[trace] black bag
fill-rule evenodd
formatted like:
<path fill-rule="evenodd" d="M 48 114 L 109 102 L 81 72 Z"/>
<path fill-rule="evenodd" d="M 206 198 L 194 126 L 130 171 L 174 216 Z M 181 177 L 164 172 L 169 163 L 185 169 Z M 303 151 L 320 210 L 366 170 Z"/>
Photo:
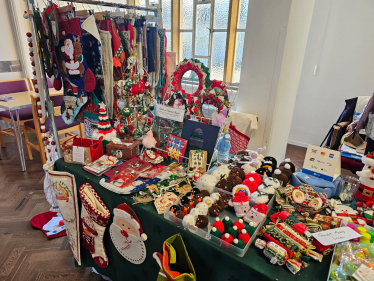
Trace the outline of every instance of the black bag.
<path fill-rule="evenodd" d="M 342 122 L 334 124 L 330 129 L 328 133 L 325 137 L 320 146 L 322 147 L 325 141 L 331 133 L 331 140 L 329 144 L 326 143 L 325 146 L 326 147 L 333 150 L 338 150 L 338 149 L 340 145 L 342 136 L 346 133 L 347 126 L 351 123 L 348 121 L 344 121 L 346 122 Z"/>

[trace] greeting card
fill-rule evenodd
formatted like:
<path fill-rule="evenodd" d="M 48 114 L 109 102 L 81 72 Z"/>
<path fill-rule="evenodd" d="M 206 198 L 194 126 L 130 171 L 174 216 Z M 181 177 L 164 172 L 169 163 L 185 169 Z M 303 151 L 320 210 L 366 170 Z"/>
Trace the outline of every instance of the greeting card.
<path fill-rule="evenodd" d="M 173 135 L 169 135 L 166 150 L 168 154 L 168 156 L 174 159 L 178 160 L 178 162 L 182 162 L 185 151 L 187 147 L 187 140 L 177 137 Z"/>

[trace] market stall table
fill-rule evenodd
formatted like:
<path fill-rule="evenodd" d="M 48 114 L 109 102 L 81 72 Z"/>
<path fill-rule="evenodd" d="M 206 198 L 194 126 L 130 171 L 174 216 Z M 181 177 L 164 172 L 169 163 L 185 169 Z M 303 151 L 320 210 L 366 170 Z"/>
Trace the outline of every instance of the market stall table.
<path fill-rule="evenodd" d="M 295 275 L 289 272 L 285 265 L 281 266 L 271 264 L 269 259 L 265 257 L 263 253 L 252 244 L 244 257 L 237 256 L 182 228 L 158 215 L 153 203 L 132 205 L 133 201 L 130 195 L 120 195 L 107 190 L 98 183 L 102 177 L 97 177 L 83 170 L 82 165 L 65 163 L 63 158 L 55 162 L 55 170 L 68 172 L 75 175 L 77 189 L 83 184 L 89 182 L 93 187 L 111 212 L 111 216 L 108 225 L 112 224 L 113 216 L 113 209 L 122 203 L 127 203 L 134 209 L 140 220 L 144 231 L 149 237 L 145 242 L 147 254 L 145 261 L 139 265 L 133 264 L 124 259 L 116 249 L 111 240 L 108 226 L 106 229 L 104 236 L 104 243 L 108 259 L 108 268 L 99 268 L 86 248 L 81 247 L 81 255 L 82 267 L 93 267 L 101 274 L 107 276 L 113 280 L 156 280 L 160 268 L 152 256 L 153 252 L 162 252 L 162 247 L 164 240 L 177 233 L 181 234 L 197 275 L 197 280 L 226 280 L 230 281 L 249 280 L 301 280 L 305 281 L 312 280 L 327 280 L 332 255 L 324 256 L 322 263 L 311 261 L 308 267 L 300 271 Z M 275 206 L 270 210 L 270 215 L 276 212 Z"/>

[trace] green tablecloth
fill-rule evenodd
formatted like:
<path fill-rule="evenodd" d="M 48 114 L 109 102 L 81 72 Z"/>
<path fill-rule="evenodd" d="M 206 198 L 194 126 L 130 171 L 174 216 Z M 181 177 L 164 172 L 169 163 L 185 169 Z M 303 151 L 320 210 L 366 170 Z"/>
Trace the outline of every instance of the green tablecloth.
<path fill-rule="evenodd" d="M 109 227 L 112 222 L 113 215 L 111 215 L 104 237 L 104 243 L 108 259 L 108 267 L 104 269 L 97 266 L 87 249 L 81 246 L 81 253 L 82 267 L 94 267 L 101 274 L 108 276 L 113 280 L 133 280 L 137 281 L 150 280 L 156 280 L 160 268 L 151 255 L 155 252 L 162 252 L 162 247 L 164 240 L 177 233 L 181 234 L 196 272 L 197 280 L 233 281 L 246 280 L 277 280 L 281 281 L 304 280 L 327 280 L 331 258 L 331 254 L 324 257 L 322 262 L 311 261 L 310 266 L 302 270 L 294 276 L 285 266 L 279 266 L 271 264 L 269 259 L 264 256 L 261 250 L 256 248 L 253 242 L 244 257 L 239 257 L 182 228 L 163 218 L 163 215 L 158 215 L 153 203 L 132 205 L 133 201 L 129 195 L 125 196 L 114 193 L 106 189 L 99 184 L 99 178 L 83 170 L 82 165 L 65 163 L 63 159 L 58 159 L 55 164 L 55 170 L 69 172 L 75 176 L 77 188 L 88 181 L 97 192 L 112 214 L 114 207 L 122 203 L 128 203 L 138 215 L 144 231 L 148 235 L 148 239 L 145 243 L 147 252 L 147 256 L 143 264 L 137 265 L 130 263 L 120 255 L 112 243 L 109 232 Z M 270 214 L 275 212 L 274 206 Z"/>

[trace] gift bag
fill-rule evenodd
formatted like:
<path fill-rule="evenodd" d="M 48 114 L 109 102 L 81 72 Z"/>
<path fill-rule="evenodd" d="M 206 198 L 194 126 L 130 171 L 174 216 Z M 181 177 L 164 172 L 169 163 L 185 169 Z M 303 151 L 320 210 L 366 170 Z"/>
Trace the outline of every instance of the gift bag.
<path fill-rule="evenodd" d="M 165 241 L 163 245 L 163 254 L 157 252 L 153 253 L 153 257 L 154 257 L 161 268 L 158 276 L 157 281 L 175 281 L 179 280 L 188 281 L 196 281 L 196 275 L 191 261 L 186 250 L 184 243 L 180 234 L 176 234 Z"/>
<path fill-rule="evenodd" d="M 102 137 L 98 140 L 88 139 L 79 137 L 76 135 L 62 143 L 63 154 L 65 162 L 70 163 L 82 164 L 87 165 L 93 162 L 103 155 Z"/>

